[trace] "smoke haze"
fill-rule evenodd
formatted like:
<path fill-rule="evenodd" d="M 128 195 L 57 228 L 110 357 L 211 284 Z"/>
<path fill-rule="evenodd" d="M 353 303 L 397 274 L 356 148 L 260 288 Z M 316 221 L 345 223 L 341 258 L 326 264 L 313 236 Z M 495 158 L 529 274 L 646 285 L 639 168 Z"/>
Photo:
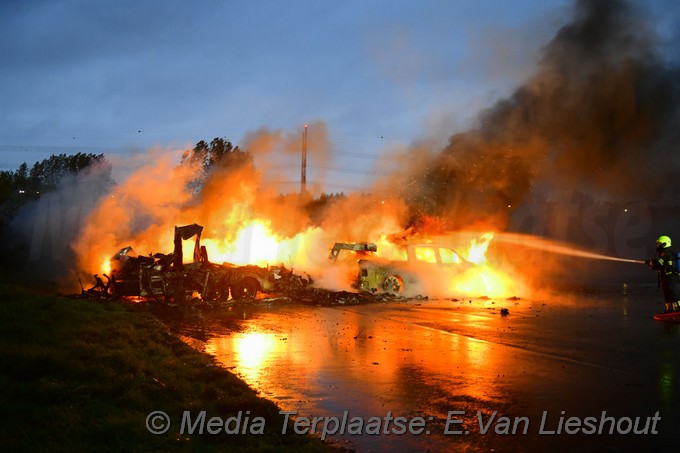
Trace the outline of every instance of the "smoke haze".
<path fill-rule="evenodd" d="M 666 64 L 656 52 L 654 35 L 632 6 L 621 0 L 580 0 L 575 3 L 572 21 L 563 26 L 545 48 L 536 72 L 510 96 L 481 113 L 473 129 L 452 136 L 447 147 L 431 155 L 415 148 L 405 159 L 416 164 L 410 172 L 394 174 L 393 183 L 399 187 L 415 218 L 434 215 L 446 219 L 449 228 L 463 228 L 484 223 L 499 229 L 505 228 L 510 211 L 538 191 L 548 194 L 576 188 L 599 197 L 653 200 L 662 190 L 677 189 L 678 156 L 675 149 L 680 133 L 678 122 L 679 81 L 677 69 Z"/>

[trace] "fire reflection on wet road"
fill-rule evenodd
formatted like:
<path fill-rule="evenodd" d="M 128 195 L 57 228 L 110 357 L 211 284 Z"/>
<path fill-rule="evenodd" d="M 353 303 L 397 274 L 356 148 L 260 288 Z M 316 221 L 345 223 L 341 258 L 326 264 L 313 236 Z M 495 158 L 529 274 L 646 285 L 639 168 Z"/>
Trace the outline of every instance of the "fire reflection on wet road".
<path fill-rule="evenodd" d="M 212 332 L 204 346 L 207 352 L 284 410 L 295 411 L 302 417 L 335 416 L 384 417 L 390 410 L 393 416 L 424 417 L 430 435 L 330 436 L 333 441 L 357 450 L 438 451 L 454 449 L 473 451 L 532 451 L 544 447 L 587 450 L 662 447 L 680 437 L 677 427 L 680 398 L 680 326 L 652 322 L 651 315 L 659 310 L 658 295 L 653 287 L 595 290 L 528 300 L 416 301 L 343 307 L 314 307 L 285 302 L 236 308 L 242 329 L 234 334 Z M 557 428 L 560 417 L 600 417 L 603 411 L 614 417 L 649 417 L 659 411 L 658 435 L 629 435 L 545 434 Z M 529 421 L 527 433 L 497 434 L 493 424 L 486 435 L 481 433 L 479 413 L 486 423 L 496 410 L 498 417 L 526 417 Z M 444 435 L 449 411 L 464 411 L 466 415 L 456 415 L 463 425 L 451 425 L 449 430 L 464 428 L 468 435 Z M 548 415 L 543 434 L 538 434 L 544 411 Z M 509 316 L 500 316 L 501 307 L 510 309 Z"/>

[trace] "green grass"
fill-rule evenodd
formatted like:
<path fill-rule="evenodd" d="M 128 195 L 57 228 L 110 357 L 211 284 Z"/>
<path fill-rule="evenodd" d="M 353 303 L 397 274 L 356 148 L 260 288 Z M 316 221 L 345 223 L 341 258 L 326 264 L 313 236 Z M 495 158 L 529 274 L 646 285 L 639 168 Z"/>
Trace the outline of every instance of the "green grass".
<path fill-rule="evenodd" d="M 142 451 L 194 450 L 201 451 L 327 451 L 330 447 L 317 439 L 293 434 L 281 435 L 283 419 L 274 403 L 256 396 L 255 392 L 232 374 L 216 365 L 213 359 L 192 349 L 167 332 L 155 318 L 140 307 L 132 307 L 122 303 L 62 298 L 5 286 L 0 286 L 0 442 L 4 451 L 81 451 L 85 450 Z M 196 434 L 179 436 L 179 428 L 182 412 L 189 409 L 194 417 L 203 409 L 209 417 L 226 418 L 248 410 L 252 419 L 260 415 L 266 419 L 265 435 Z M 156 410 L 166 411 L 173 423 L 171 429 L 164 435 L 149 434 L 145 424 L 147 414 Z"/>

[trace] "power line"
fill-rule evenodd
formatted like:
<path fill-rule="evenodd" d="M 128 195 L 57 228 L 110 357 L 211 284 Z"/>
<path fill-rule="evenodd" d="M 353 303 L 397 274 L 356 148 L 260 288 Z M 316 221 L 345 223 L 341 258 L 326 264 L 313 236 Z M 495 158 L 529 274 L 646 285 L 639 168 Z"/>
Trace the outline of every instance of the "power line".
<path fill-rule="evenodd" d="M 80 146 L 61 146 L 39 145 L 28 145 L 30 146 L 22 145 L 18 146 L 12 145 L 0 145 L 0 152 L 21 152 L 40 153 L 50 151 L 76 152 L 79 150 L 85 151 L 90 150 L 103 151 L 112 154 L 120 154 L 134 152 L 141 152 L 145 149 L 139 148 L 135 148 L 121 149 L 121 147 L 111 148 L 107 147 L 79 145 Z"/>
<path fill-rule="evenodd" d="M 112 154 L 124 154 L 134 152 L 142 152 L 153 146 L 143 148 L 137 147 L 127 147 L 123 146 L 115 147 L 93 146 L 84 145 L 70 146 L 58 145 L 60 146 L 46 145 L 22 145 L 0 144 L 0 152 L 27 152 L 34 153 L 55 151 L 68 152 L 88 151 L 86 150 L 106 152 Z M 336 151 L 330 154 L 335 158 L 350 157 L 361 159 L 375 159 L 382 156 L 377 154 L 354 152 Z"/>

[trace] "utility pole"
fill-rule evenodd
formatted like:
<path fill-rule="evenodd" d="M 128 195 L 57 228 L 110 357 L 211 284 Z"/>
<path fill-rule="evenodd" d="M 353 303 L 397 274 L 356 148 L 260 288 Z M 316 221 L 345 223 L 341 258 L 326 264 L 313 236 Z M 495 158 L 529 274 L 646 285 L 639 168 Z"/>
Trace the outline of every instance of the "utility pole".
<path fill-rule="evenodd" d="M 307 131 L 308 125 L 305 123 L 304 127 L 302 139 L 302 149 L 301 172 L 301 184 L 300 193 L 305 195 L 306 191 L 306 171 L 307 149 Z"/>

